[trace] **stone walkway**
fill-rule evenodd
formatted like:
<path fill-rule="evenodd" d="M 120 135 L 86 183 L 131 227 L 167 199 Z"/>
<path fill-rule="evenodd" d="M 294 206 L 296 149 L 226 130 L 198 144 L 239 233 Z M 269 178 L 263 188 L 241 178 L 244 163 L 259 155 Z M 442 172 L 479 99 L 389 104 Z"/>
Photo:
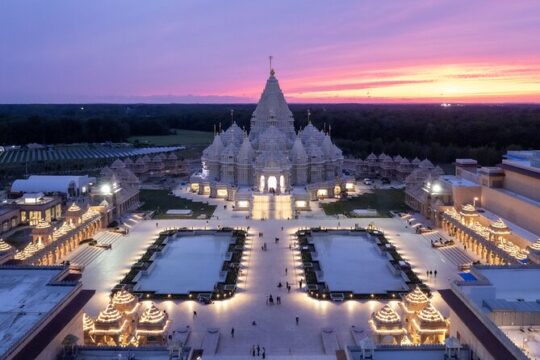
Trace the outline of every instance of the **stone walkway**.
<path fill-rule="evenodd" d="M 348 301 L 344 303 L 334 303 L 311 299 L 298 287 L 299 263 L 295 264 L 289 245 L 290 236 L 300 227 L 325 226 L 337 226 L 338 220 L 342 228 L 357 225 L 364 226 L 373 221 L 385 231 L 390 239 L 425 281 L 434 288 L 447 288 L 450 280 L 458 279 L 456 265 L 448 260 L 438 251 L 431 248 L 429 240 L 405 227 L 406 223 L 400 219 L 334 219 L 317 215 L 311 218 L 306 216 L 299 220 L 274 220 L 260 221 L 246 220 L 229 211 L 230 218 L 210 219 L 207 226 L 250 226 L 251 250 L 246 258 L 244 274 L 240 280 L 238 293 L 231 299 L 205 306 L 193 301 L 164 301 L 157 304 L 170 314 L 175 329 L 189 324 L 192 330 L 189 345 L 199 347 L 208 328 L 217 327 L 222 331 L 216 355 L 234 355 L 249 356 L 250 347 L 257 344 L 265 347 L 268 355 L 324 355 L 321 333 L 321 328 L 332 327 L 337 337 L 338 346 L 343 348 L 354 343 L 350 331 L 353 325 L 365 329 L 367 335 L 369 315 L 383 305 L 377 301 Z M 153 241 L 159 232 L 168 227 L 204 227 L 207 220 L 150 220 L 139 222 L 132 227 L 129 235 L 123 236 L 114 243 L 113 249 L 104 252 L 87 266 L 83 276 L 83 287 L 97 290 L 96 294 L 84 310 L 94 317 L 106 306 L 111 290 Z M 270 294 L 282 297 L 282 305 L 266 305 L 266 297 Z M 447 316 L 448 310 L 436 294 L 433 302 Z M 438 269 L 438 278 L 425 278 L 426 269 Z M 278 290 L 277 285 L 281 281 L 284 286 L 286 281 L 291 282 L 292 288 L 290 295 L 284 288 Z M 262 242 L 267 242 L 268 252 L 261 251 Z M 231 327 L 235 327 L 235 338 L 230 337 Z M 294 324 L 296 315 L 301 319 L 299 325 Z M 274 238 L 279 236 L 280 242 L 275 245 Z M 258 239 L 259 231 L 265 235 Z M 193 317 L 193 311 L 197 311 L 197 318 Z M 256 321 L 257 325 L 253 326 L 251 321 Z M 285 266 L 289 272 L 285 276 Z"/>

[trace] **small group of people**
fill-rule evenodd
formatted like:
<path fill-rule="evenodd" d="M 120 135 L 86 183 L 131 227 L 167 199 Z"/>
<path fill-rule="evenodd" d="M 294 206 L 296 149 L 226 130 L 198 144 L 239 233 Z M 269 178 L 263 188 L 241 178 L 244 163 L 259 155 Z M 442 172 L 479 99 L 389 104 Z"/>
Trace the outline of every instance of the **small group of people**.
<path fill-rule="evenodd" d="M 266 352 L 265 347 L 263 347 L 261 348 L 258 344 L 252 346 L 251 351 L 252 357 L 259 356 L 263 358 L 261 359 L 266 359 Z"/>
<path fill-rule="evenodd" d="M 264 242 L 262 246 L 261 247 L 262 252 L 263 251 L 267 251 L 267 244 L 265 241 L 265 244 Z"/>
<path fill-rule="evenodd" d="M 426 276 L 428 277 L 432 277 L 430 276 L 436 277 L 437 275 L 437 270 L 426 270 Z"/>
<path fill-rule="evenodd" d="M 286 288 L 288 293 L 290 293 L 291 287 L 289 283 L 288 282 L 287 280 L 286 284 Z M 282 288 L 283 286 L 283 285 L 280 281 L 277 286 L 278 288 Z"/>
<path fill-rule="evenodd" d="M 266 305 L 274 305 L 274 299 L 271 293 L 267 298 L 266 301 Z M 276 304 L 279 305 L 281 304 L 281 298 L 280 296 L 276 296 Z"/>

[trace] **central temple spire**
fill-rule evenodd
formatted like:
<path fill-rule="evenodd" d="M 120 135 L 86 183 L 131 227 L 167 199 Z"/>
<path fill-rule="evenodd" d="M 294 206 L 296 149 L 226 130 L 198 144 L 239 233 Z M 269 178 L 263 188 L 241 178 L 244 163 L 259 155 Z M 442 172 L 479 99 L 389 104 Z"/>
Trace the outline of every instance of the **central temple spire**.
<path fill-rule="evenodd" d="M 270 76 L 274 76 L 275 72 L 272 66 L 272 63 L 273 57 L 271 54 L 269 57 L 269 64 Z"/>

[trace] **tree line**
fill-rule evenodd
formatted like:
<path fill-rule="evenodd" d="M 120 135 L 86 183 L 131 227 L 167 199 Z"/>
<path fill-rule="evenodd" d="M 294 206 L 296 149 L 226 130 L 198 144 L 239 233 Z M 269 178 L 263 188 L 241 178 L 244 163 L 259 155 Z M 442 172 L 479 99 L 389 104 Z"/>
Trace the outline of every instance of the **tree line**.
<path fill-rule="evenodd" d="M 372 105 L 350 104 L 293 104 L 289 106 L 295 118 L 295 128 L 300 129 L 307 125 L 306 111 L 310 108 L 312 121 L 315 126 L 329 130 L 336 144 L 341 147 L 346 155 L 364 157 L 372 152 L 411 157 L 427 157 L 436 162 L 449 163 L 457 157 L 472 157 L 484 164 L 496 164 L 507 149 L 540 149 L 540 105 L 474 105 L 443 107 L 436 105 Z M 97 104 L 93 105 L 0 105 L 0 145 L 22 145 L 30 143 L 54 144 L 59 143 L 126 141 L 129 136 L 152 135 L 167 135 L 178 129 L 213 131 L 214 127 L 226 128 L 232 123 L 230 110 L 234 108 L 234 119 L 239 125 L 249 130 L 249 123 L 255 104 L 172 104 L 152 105 L 148 104 L 120 105 Z"/>

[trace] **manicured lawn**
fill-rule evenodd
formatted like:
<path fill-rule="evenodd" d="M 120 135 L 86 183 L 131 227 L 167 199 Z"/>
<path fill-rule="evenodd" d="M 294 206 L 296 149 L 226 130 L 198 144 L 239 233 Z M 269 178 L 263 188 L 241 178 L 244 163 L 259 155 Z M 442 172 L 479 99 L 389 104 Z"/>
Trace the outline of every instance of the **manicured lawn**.
<path fill-rule="evenodd" d="M 216 207 L 215 205 L 210 205 L 200 202 L 196 202 L 170 195 L 168 190 L 140 190 L 140 201 L 144 203 L 140 210 L 147 211 L 155 211 L 155 218 L 196 218 L 203 214 L 208 218 L 212 215 Z M 171 209 L 188 209 L 192 210 L 192 216 L 183 216 L 167 215 L 166 212 Z"/>
<path fill-rule="evenodd" d="M 374 192 L 361 195 L 357 197 L 353 197 L 343 200 L 338 201 L 333 203 L 323 204 L 323 209 L 327 215 L 334 215 L 343 214 L 347 216 L 355 209 L 375 209 L 379 212 L 379 217 L 390 217 L 389 210 L 400 211 L 404 211 L 408 209 L 404 201 L 404 190 L 398 189 L 384 189 L 382 190 L 374 190 Z"/>
<path fill-rule="evenodd" d="M 131 137 L 127 140 L 133 143 L 137 142 L 150 145 L 159 146 L 184 145 L 207 145 L 211 143 L 213 139 L 213 134 L 210 132 L 187 130 L 181 130 L 177 129 L 175 135 L 151 136 L 137 136 Z"/>

